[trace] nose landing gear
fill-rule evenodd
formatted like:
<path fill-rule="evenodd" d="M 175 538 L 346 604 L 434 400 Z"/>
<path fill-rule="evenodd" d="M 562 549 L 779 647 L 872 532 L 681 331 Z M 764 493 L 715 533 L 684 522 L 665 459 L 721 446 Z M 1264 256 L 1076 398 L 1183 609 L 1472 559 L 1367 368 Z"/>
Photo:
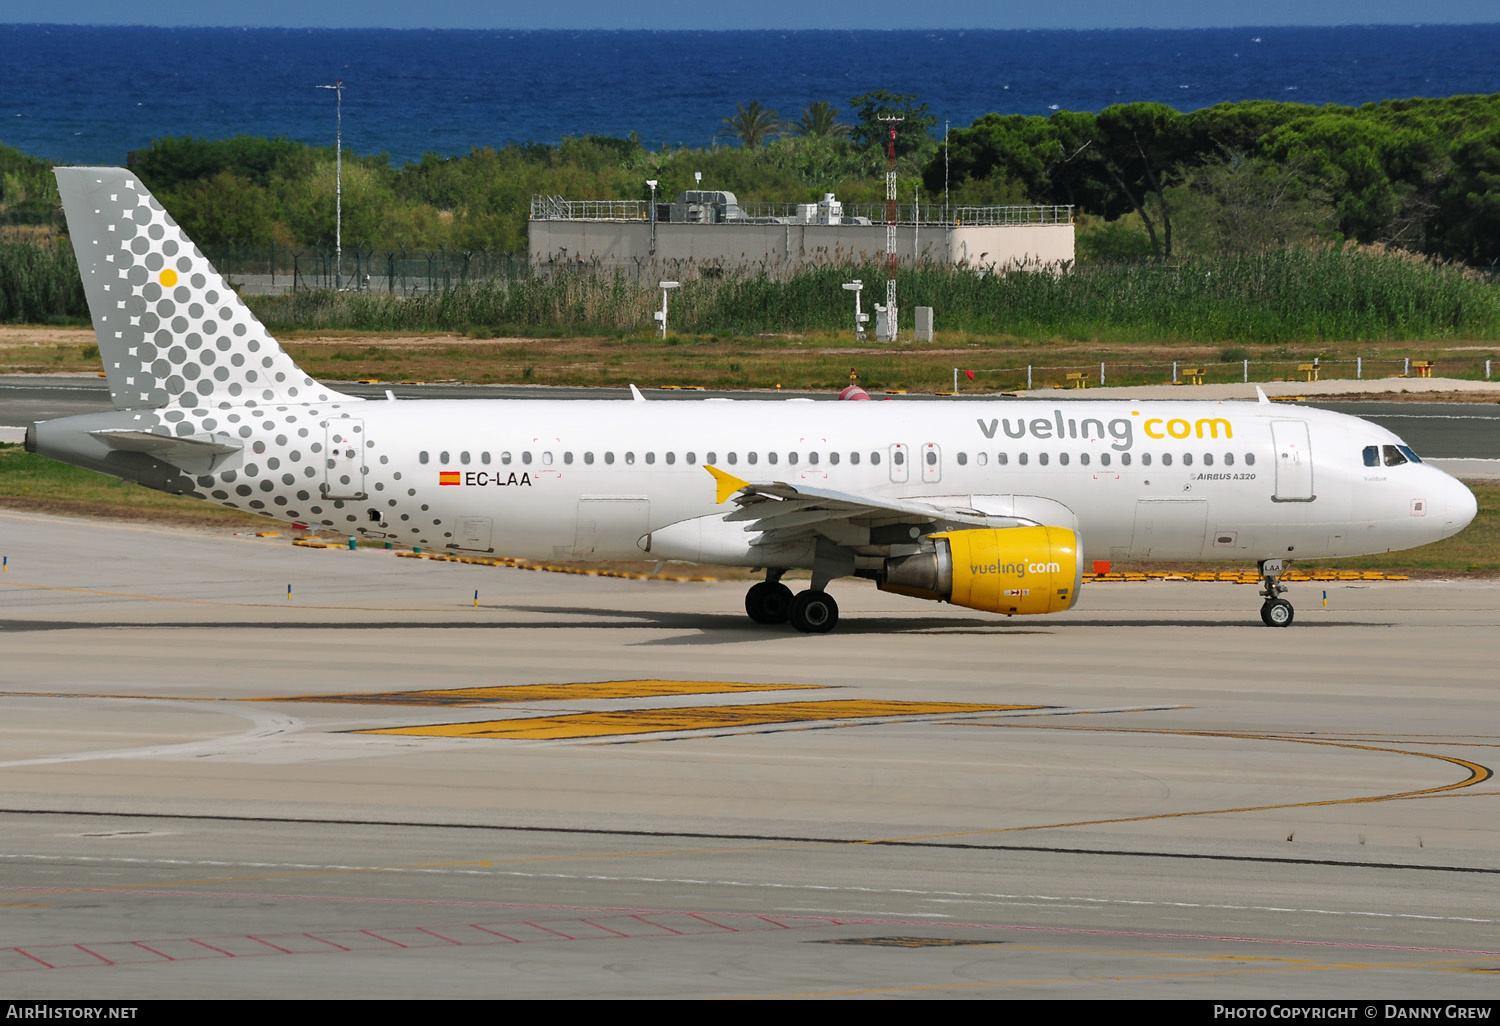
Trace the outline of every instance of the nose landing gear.
<path fill-rule="evenodd" d="M 1260 560 L 1259 569 L 1263 582 L 1262 594 L 1265 600 L 1261 609 L 1261 618 L 1264 624 L 1271 627 L 1285 627 L 1293 623 L 1294 611 L 1292 604 L 1279 596 L 1288 590 L 1278 582 L 1284 571 L 1284 561 L 1280 559 Z"/>

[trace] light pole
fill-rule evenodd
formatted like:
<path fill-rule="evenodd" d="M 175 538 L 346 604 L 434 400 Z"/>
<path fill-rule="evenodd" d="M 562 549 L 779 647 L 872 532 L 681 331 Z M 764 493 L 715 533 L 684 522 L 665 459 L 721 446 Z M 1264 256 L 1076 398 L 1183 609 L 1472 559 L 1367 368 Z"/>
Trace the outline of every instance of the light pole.
<path fill-rule="evenodd" d="M 702 172 L 694 172 L 695 184 L 695 188 L 701 190 L 701 186 Z"/>
<path fill-rule="evenodd" d="M 337 79 L 334 85 L 320 85 L 316 88 L 335 90 L 337 98 L 336 143 L 336 267 L 335 271 L 336 291 L 341 291 L 341 271 L 342 267 L 341 250 L 341 155 L 342 151 L 341 134 L 342 79 Z"/>
<path fill-rule="evenodd" d="M 657 211 L 655 198 L 658 181 L 657 179 L 646 180 L 651 192 L 649 216 L 650 222 L 650 232 L 649 253 L 654 256 L 656 248 L 656 229 Z"/>
<path fill-rule="evenodd" d="M 667 332 L 668 292 L 681 286 L 678 281 L 660 281 L 659 286 L 662 291 L 662 306 L 660 310 L 653 313 L 653 318 L 659 321 L 661 326 L 661 338 L 665 339 Z"/>
<path fill-rule="evenodd" d="M 864 324 L 868 322 L 868 315 L 861 312 L 861 305 L 860 294 L 863 287 L 862 280 L 855 280 L 840 286 L 845 290 L 854 292 L 855 298 L 855 311 L 854 324 L 857 340 L 863 340 L 865 336 Z"/>

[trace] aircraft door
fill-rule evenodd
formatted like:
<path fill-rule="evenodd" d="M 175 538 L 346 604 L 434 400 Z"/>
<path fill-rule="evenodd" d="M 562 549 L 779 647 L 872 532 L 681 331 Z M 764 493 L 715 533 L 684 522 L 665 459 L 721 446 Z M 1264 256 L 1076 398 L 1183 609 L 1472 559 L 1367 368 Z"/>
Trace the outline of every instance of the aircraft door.
<path fill-rule="evenodd" d="M 649 499 L 644 496 L 585 496 L 579 499 L 573 555 L 578 558 L 615 559 L 643 558 L 637 541 L 649 531 Z"/>
<path fill-rule="evenodd" d="M 364 473 L 366 440 L 363 420 L 351 418 L 325 421 L 325 478 L 321 490 L 325 499 L 364 499 L 366 495 L 364 485 Z"/>
<path fill-rule="evenodd" d="M 909 480 L 908 447 L 901 443 L 893 443 L 889 448 L 888 456 L 890 480 L 895 483 L 905 483 Z"/>
<path fill-rule="evenodd" d="M 936 483 L 940 481 L 942 469 L 940 447 L 934 443 L 926 443 L 922 446 L 921 457 L 921 475 L 924 483 Z"/>
<path fill-rule="evenodd" d="M 1163 560 L 1200 558 L 1204 549 L 1208 502 L 1201 499 L 1141 499 L 1137 500 L 1133 533 L 1129 550 L 1129 558 Z"/>
<path fill-rule="evenodd" d="M 1308 427 L 1305 421 L 1278 420 L 1271 423 L 1276 461 L 1275 501 L 1311 501 L 1316 498 L 1313 488 L 1313 474 Z"/>

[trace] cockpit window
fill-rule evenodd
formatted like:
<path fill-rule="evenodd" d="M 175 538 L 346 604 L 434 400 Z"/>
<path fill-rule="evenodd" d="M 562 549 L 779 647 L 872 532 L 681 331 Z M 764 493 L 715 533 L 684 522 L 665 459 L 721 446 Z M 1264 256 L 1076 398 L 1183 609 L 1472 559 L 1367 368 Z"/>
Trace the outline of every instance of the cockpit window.
<path fill-rule="evenodd" d="M 1370 445 L 1363 448 L 1363 464 L 1367 467 L 1375 467 L 1379 466 L 1379 447 L 1375 445 Z"/>
<path fill-rule="evenodd" d="M 1384 465 L 1388 467 L 1397 466 L 1409 462 L 1397 446 L 1388 444 L 1383 446 Z"/>
<path fill-rule="evenodd" d="M 1422 463 L 1421 458 L 1408 446 L 1403 444 L 1397 446 L 1398 450 L 1412 462 L 1417 463 Z"/>

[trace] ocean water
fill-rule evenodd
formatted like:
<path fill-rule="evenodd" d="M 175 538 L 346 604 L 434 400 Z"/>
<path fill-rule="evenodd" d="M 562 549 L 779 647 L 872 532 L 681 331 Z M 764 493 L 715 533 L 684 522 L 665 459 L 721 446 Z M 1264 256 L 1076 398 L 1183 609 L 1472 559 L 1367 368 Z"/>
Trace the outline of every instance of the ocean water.
<path fill-rule="evenodd" d="M 58 162 L 116 164 L 158 136 L 281 135 L 322 146 L 334 142 L 334 94 L 315 87 L 343 78 L 345 145 L 360 153 L 388 153 L 396 163 L 512 142 L 554 142 L 567 135 L 637 133 L 648 147 L 711 145 L 738 104 L 757 100 L 792 120 L 807 103 L 825 99 L 847 113 L 851 96 L 876 89 L 915 94 L 942 120 L 962 127 L 986 112 L 1044 114 L 1056 109 L 1097 110 L 1116 102 L 1156 100 L 1184 110 L 1249 98 L 1352 105 L 1393 98 L 1500 92 L 1500 24 L 1453 26 L 1067 31 L 504 31 L 189 29 L 0 25 L 0 142 Z"/>

